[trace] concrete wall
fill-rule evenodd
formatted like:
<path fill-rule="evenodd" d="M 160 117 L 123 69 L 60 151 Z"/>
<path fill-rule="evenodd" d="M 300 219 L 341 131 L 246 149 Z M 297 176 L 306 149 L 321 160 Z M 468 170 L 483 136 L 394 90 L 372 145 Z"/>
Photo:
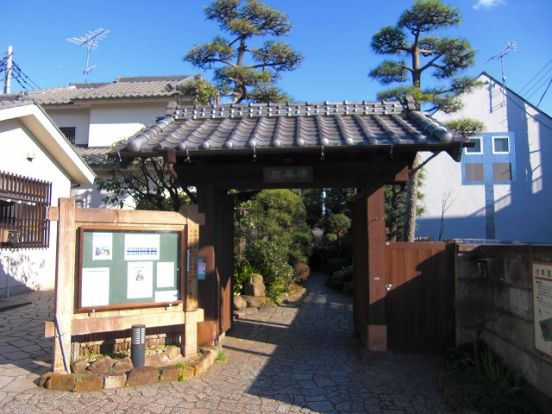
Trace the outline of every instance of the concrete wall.
<path fill-rule="evenodd" d="M 473 245 L 459 244 L 456 262 L 456 327 L 458 344 L 476 341 L 479 331 L 481 338 L 496 352 L 501 355 L 509 366 L 519 371 L 536 390 L 541 400 L 552 402 L 552 358 L 535 350 L 534 340 L 532 274 L 532 262 L 552 262 L 552 246 L 524 245 Z"/>
<path fill-rule="evenodd" d="M 127 138 L 137 132 L 145 126 L 153 123 L 156 117 L 163 116 L 166 111 L 166 103 L 136 104 L 130 103 L 126 105 L 95 105 L 91 108 L 90 115 L 90 129 L 88 145 L 91 147 L 100 146 L 109 146 L 116 141 Z"/>
<path fill-rule="evenodd" d="M 18 120 L 0 122 L 0 170 L 50 182 L 52 183 L 52 205 L 57 205 L 58 197 L 68 197 L 70 193 L 70 179 L 64 174 L 60 168 L 34 140 L 31 135 Z M 28 288 L 35 289 L 53 289 L 55 281 L 55 252 L 57 227 L 55 222 L 50 224 L 50 247 L 39 249 L 0 249 L 0 297 L 6 297 L 8 289 L 12 295 Z M 28 150 L 34 151 L 35 157 L 32 163 L 26 159 Z"/>
<path fill-rule="evenodd" d="M 495 238 L 504 241 L 552 243 L 552 221 L 538 219 L 552 215 L 552 162 L 542 155 L 552 153 L 552 120 L 486 76 L 482 75 L 483 86 L 462 97 L 464 108 L 455 114 L 446 114 L 438 112 L 433 116 L 442 121 L 467 117 L 481 120 L 485 125 L 485 130 L 492 132 L 510 132 L 514 134 L 516 176 L 512 184 L 493 185 L 494 216 L 496 231 Z M 444 240 L 456 238 L 486 238 L 485 221 L 485 185 L 462 185 L 461 174 L 461 165 L 444 153 L 429 162 L 425 168 L 425 180 L 421 190 L 425 196 L 424 201 L 426 212 L 418 221 L 417 236 L 428 236 L 438 241 L 443 203 L 448 196 L 447 209 L 444 215 Z M 431 154 L 423 154 L 426 159 Z"/>
<path fill-rule="evenodd" d="M 88 144 L 89 139 L 90 109 L 58 109 L 54 110 L 52 109 L 47 112 L 49 116 L 53 119 L 55 124 L 59 127 L 76 127 L 75 136 L 75 144 L 80 145 L 84 145 Z"/>

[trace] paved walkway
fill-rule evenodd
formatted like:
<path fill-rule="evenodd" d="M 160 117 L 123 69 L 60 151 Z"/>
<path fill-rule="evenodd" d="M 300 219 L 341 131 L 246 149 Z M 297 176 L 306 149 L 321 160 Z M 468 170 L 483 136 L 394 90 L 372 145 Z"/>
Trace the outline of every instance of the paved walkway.
<path fill-rule="evenodd" d="M 308 284 L 308 293 L 299 307 L 289 306 L 268 308 L 235 322 L 234 329 L 224 342 L 227 361 L 216 363 L 207 374 L 184 383 L 172 383 L 83 394 L 54 392 L 32 387 L 15 394 L 0 394 L 0 412 L 13 414 L 22 413 L 206 413 L 388 413 L 449 413 L 437 389 L 436 379 L 439 360 L 435 357 L 423 355 L 368 354 L 351 334 L 352 308 L 350 297 L 327 290 L 322 277 L 311 277 Z M 23 311 L 24 307 L 0 313 L 0 325 L 9 320 L 17 325 L 17 314 Z M 12 363 L 0 362 L 0 381 L 4 381 L 4 373 Z M 13 362 L 16 369 L 29 369 L 26 360 Z M 11 344 L 5 333 L 5 326 L 0 329 L 1 340 Z M 37 350 L 36 361 L 44 355 Z M 27 372 L 27 382 L 34 375 Z"/>

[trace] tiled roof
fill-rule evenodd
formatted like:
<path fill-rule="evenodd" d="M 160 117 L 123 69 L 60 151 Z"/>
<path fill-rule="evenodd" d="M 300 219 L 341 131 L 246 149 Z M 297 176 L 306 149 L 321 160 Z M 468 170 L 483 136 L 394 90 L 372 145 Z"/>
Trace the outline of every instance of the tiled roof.
<path fill-rule="evenodd" d="M 88 165 L 92 167 L 95 166 L 100 166 L 106 164 L 107 156 L 111 153 L 112 147 L 84 147 L 74 146 L 75 150 Z"/>
<path fill-rule="evenodd" d="M 24 95 L 25 99 L 30 99 L 41 105 L 56 104 L 69 104 L 79 100 L 111 99 L 136 98 L 169 97 L 178 94 L 176 87 L 189 81 L 195 76 L 166 76 L 164 77 L 150 77 L 118 78 L 115 82 L 109 83 L 74 84 L 66 87 L 57 88 L 33 91 L 29 92 Z"/>
<path fill-rule="evenodd" d="M 28 105 L 32 105 L 34 104 L 32 101 L 28 100 L 0 100 L 0 110 L 5 109 L 22 106 Z"/>
<path fill-rule="evenodd" d="M 435 145 L 451 144 L 458 147 L 465 141 L 460 137 L 454 136 L 441 125 L 424 113 L 405 110 L 400 104 L 393 102 L 348 102 L 324 103 L 224 105 L 216 107 L 176 107 L 173 114 L 138 132 L 121 148 L 121 152 L 152 152 L 169 149 L 192 152 L 209 150 L 213 155 L 216 151 L 255 150 L 286 148 L 333 147 L 344 146 L 362 148 L 385 145 L 401 146 L 414 144 L 429 149 Z"/>

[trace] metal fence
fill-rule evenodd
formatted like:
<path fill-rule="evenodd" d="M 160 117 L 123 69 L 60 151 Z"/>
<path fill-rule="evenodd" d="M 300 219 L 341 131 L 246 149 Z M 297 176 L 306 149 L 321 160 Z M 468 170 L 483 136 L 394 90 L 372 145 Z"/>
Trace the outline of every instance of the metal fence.
<path fill-rule="evenodd" d="M 18 248 L 32 248 L 49 247 L 50 225 L 47 216 L 47 210 L 51 203 L 51 183 L 0 171 L 0 247 Z"/>

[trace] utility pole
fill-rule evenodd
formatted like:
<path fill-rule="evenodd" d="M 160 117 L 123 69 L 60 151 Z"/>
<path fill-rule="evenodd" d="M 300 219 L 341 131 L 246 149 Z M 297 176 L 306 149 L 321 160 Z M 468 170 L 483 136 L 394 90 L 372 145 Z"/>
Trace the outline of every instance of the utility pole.
<path fill-rule="evenodd" d="M 13 63 L 13 48 L 10 44 L 10 46 L 8 46 L 8 52 L 6 64 L 5 75 L 3 93 L 5 94 L 9 94 L 11 90 L 11 82 Z"/>

